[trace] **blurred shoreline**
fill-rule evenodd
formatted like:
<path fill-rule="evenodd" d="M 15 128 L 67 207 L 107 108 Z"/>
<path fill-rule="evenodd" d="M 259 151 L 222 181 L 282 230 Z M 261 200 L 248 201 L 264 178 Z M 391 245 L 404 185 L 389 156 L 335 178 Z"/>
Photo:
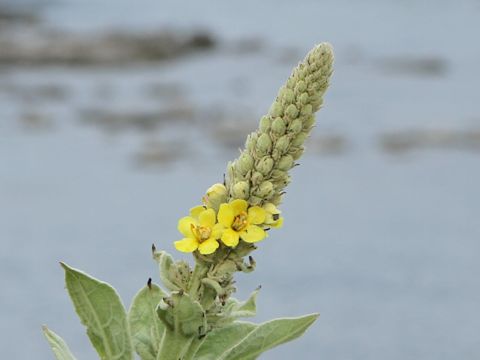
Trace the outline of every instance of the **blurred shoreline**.
<path fill-rule="evenodd" d="M 189 59 L 197 54 L 218 54 L 219 38 L 207 30 L 162 29 L 157 31 L 123 30 L 112 29 L 93 33 L 75 33 L 52 27 L 42 21 L 42 12 L 47 3 L 34 7 L 30 5 L 16 6 L 11 4 L 0 6 L 0 69 L 17 71 L 24 68 L 34 71 L 46 68 L 87 68 L 120 69 L 126 66 L 136 68 L 141 72 L 143 67 L 150 64 L 161 68 L 163 63 L 181 58 Z M 78 118 L 84 123 L 111 134 L 117 134 L 134 129 L 150 134 L 165 124 L 188 124 L 201 128 L 207 127 L 213 134 L 212 140 L 229 147 L 238 148 L 242 146 L 244 135 L 255 127 L 255 118 L 259 116 L 254 109 L 243 109 L 237 114 L 227 107 L 221 107 L 214 113 L 192 103 L 184 84 L 156 82 L 145 86 L 145 95 L 164 103 L 160 108 L 140 110 L 118 111 L 109 106 L 82 107 L 76 111 Z M 480 151 L 480 139 L 478 127 L 460 128 L 442 128 L 416 129 L 401 129 L 385 132 L 378 132 L 376 142 L 380 145 L 376 148 L 390 155 L 401 155 L 420 150 L 457 150 Z M 29 102 L 31 109 L 24 109 L 19 116 L 19 122 L 26 131 L 52 131 L 56 125 L 49 115 L 37 110 L 44 103 L 62 103 L 70 100 L 72 92 L 66 83 L 46 81 L 41 84 L 19 83 L 11 76 L 2 81 L 3 76 L 0 71 L 0 93 L 23 104 Z M 433 57 L 411 57 L 372 58 L 376 67 L 387 76 L 392 74 L 441 77 L 448 73 L 448 64 L 445 60 Z M 310 140 L 313 154 L 336 156 L 346 154 L 355 148 L 355 140 L 337 131 L 328 131 Z M 265 42 L 258 38 L 245 38 L 229 44 L 229 48 L 222 44 L 223 53 L 235 55 L 261 54 Z M 159 147 L 162 141 L 149 139 L 135 157 L 143 163 L 160 162 L 173 157 L 161 155 L 166 151 Z M 298 61 L 300 54 L 294 49 L 288 47 L 279 52 L 278 60 L 287 64 Z M 359 49 L 349 49 L 344 59 L 354 67 L 365 62 L 364 56 Z M 112 85 L 103 84 L 97 86 L 99 95 L 108 99 L 112 96 Z M 241 96 L 248 86 L 243 79 L 235 84 L 234 93 Z M 246 117 L 242 114 L 245 110 L 250 114 Z"/>
<path fill-rule="evenodd" d="M 177 237 L 176 222 L 213 182 L 221 182 L 226 163 L 237 156 L 247 134 L 254 130 L 292 69 L 315 43 L 328 40 L 334 47 L 336 59 L 334 76 L 301 165 L 295 168 L 282 211 L 287 221 L 283 230 L 260 245 L 256 275 L 238 278 L 245 296 L 260 284 L 265 285 L 259 298 L 261 321 L 287 313 L 297 315 L 298 308 L 323 313 L 319 323 L 299 342 L 265 354 L 265 360 L 326 358 L 413 359 L 471 358 L 478 353 L 478 299 L 479 251 L 480 115 L 477 107 L 480 49 L 474 45 L 480 29 L 478 1 L 431 3 L 370 0 L 363 2 L 348 1 L 233 2 L 94 0 L 7 0 L 0 5 L 0 269 L 2 284 L 0 338 L 29 338 L 28 348 L 9 340 L 1 344 L 8 359 L 52 358 L 39 327 L 44 321 L 66 338 L 79 358 L 95 358 L 64 292 L 58 261 L 62 259 L 114 284 L 127 302 L 150 275 L 154 279 L 157 270 L 149 260 L 151 242 L 170 251 Z M 294 258 L 295 266 L 284 272 Z"/>

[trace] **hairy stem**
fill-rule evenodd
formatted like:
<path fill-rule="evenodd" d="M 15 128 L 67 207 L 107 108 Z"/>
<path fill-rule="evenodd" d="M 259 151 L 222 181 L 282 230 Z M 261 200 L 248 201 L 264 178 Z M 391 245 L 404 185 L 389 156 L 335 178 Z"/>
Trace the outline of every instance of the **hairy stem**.
<path fill-rule="evenodd" d="M 166 328 L 164 332 L 157 356 L 157 360 L 183 360 L 186 353 L 187 353 L 188 349 L 194 338 L 195 337 L 186 337 L 179 333 Z"/>
<path fill-rule="evenodd" d="M 205 263 L 198 259 L 195 259 L 195 267 L 193 271 L 192 276 L 189 283 L 188 292 L 191 298 L 195 300 L 199 300 L 199 292 L 201 285 L 201 281 L 206 275 L 208 270 L 208 266 Z"/>
<path fill-rule="evenodd" d="M 195 356 L 201 346 L 205 340 L 206 337 L 202 337 L 201 339 L 197 337 L 198 338 L 194 338 L 189 347 L 183 359 L 184 360 L 194 360 L 195 358 Z"/>

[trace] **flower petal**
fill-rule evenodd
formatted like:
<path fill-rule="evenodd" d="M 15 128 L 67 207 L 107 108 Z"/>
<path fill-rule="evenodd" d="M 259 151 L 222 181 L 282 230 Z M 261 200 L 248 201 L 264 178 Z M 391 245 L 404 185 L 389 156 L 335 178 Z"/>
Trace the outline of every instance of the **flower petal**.
<path fill-rule="evenodd" d="M 198 247 L 200 253 L 204 255 L 207 255 L 213 253 L 219 246 L 219 242 L 212 238 L 209 239 L 201 243 L 200 244 Z"/>
<path fill-rule="evenodd" d="M 218 216 L 218 222 L 224 226 L 228 228 L 231 226 L 234 218 L 234 212 L 232 207 L 228 204 L 223 203 L 225 204 L 221 204 L 219 209 Z"/>
<path fill-rule="evenodd" d="M 217 239 L 220 239 L 224 230 L 225 229 L 223 225 L 219 223 L 216 223 L 212 229 L 211 236 L 211 238 Z"/>
<path fill-rule="evenodd" d="M 216 219 L 216 215 L 214 210 L 212 209 L 208 209 L 203 211 L 199 214 L 199 222 L 200 226 L 207 227 L 211 229 L 215 225 Z"/>
<path fill-rule="evenodd" d="M 248 205 L 247 201 L 241 199 L 237 199 L 232 201 L 228 204 L 232 207 L 234 214 L 235 215 L 237 215 L 241 213 L 241 212 L 245 212 L 247 209 Z"/>
<path fill-rule="evenodd" d="M 273 228 L 281 228 L 283 226 L 284 218 L 282 217 L 280 218 L 276 221 L 268 225 L 269 226 Z"/>
<path fill-rule="evenodd" d="M 224 244 L 230 247 L 234 247 L 238 245 L 239 239 L 239 233 L 229 228 L 230 229 L 226 229 L 223 233 L 221 239 Z"/>
<path fill-rule="evenodd" d="M 178 251 L 185 252 L 189 253 L 195 251 L 198 247 L 198 243 L 196 239 L 192 238 L 185 238 L 183 239 L 174 243 L 175 247 Z"/>
<path fill-rule="evenodd" d="M 191 224 L 196 225 L 197 221 L 193 218 L 191 216 L 187 216 L 180 219 L 177 227 L 179 232 L 185 236 L 185 237 L 194 238 L 194 236 L 191 230 Z"/>
<path fill-rule="evenodd" d="M 248 209 L 248 222 L 252 224 L 261 224 L 265 222 L 266 216 L 266 211 L 262 208 L 258 206 L 253 206 Z"/>
<path fill-rule="evenodd" d="M 205 210 L 205 207 L 201 205 L 194 207 L 190 209 L 190 216 L 196 218 L 198 218 L 199 214 Z"/>
<path fill-rule="evenodd" d="M 263 205 L 263 209 L 267 211 L 268 213 L 273 214 L 279 214 L 282 212 L 272 203 L 265 203 L 267 204 Z"/>
<path fill-rule="evenodd" d="M 258 226 L 254 225 L 249 225 L 240 235 L 240 236 L 245 242 L 252 243 L 257 242 L 262 240 L 266 237 L 266 233 L 263 229 Z"/>

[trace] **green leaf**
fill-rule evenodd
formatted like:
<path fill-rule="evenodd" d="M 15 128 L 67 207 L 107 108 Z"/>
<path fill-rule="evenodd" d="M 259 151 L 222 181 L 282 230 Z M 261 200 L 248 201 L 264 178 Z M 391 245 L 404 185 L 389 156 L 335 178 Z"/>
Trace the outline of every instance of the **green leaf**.
<path fill-rule="evenodd" d="M 318 314 L 314 314 L 296 318 L 290 318 L 276 319 L 262 324 L 258 326 L 246 336 L 235 346 L 218 358 L 218 360 L 247 360 L 256 359 L 262 353 L 274 347 L 294 339 L 302 335 L 311 324 L 318 318 Z"/>
<path fill-rule="evenodd" d="M 57 360 L 76 360 L 63 339 L 45 326 L 42 326 L 43 332 L 48 341 Z"/>
<path fill-rule="evenodd" d="M 187 293 L 180 292 L 174 293 L 168 298 L 162 299 L 162 300 L 157 308 L 157 313 L 160 318 L 168 328 L 176 333 L 180 333 L 185 336 L 199 336 L 201 332 L 206 330 L 206 318 L 203 309 L 198 301 L 194 301 Z"/>
<path fill-rule="evenodd" d="M 194 358 L 197 360 L 217 360 L 228 354 L 231 349 L 237 345 L 250 333 L 258 326 L 248 322 L 236 322 L 225 327 L 219 328 L 209 333 Z"/>
<path fill-rule="evenodd" d="M 66 286 L 71 299 L 83 325 L 87 326 L 87 334 L 102 360 L 133 360 L 133 354 L 131 341 L 124 307 L 116 291 L 108 284 L 98 280 L 78 270 L 72 268 L 61 262 L 61 264 L 65 271 Z"/>
<path fill-rule="evenodd" d="M 157 263 L 159 267 L 159 272 L 161 281 L 168 290 L 172 291 L 176 291 L 180 290 L 180 287 L 172 282 L 169 275 L 172 270 L 174 270 L 175 264 L 173 259 L 171 255 L 164 251 L 160 251 L 154 250 L 153 253 L 153 258 Z"/>
<path fill-rule="evenodd" d="M 159 303 L 165 295 L 163 291 L 157 285 L 149 283 L 149 285 L 140 290 L 134 298 L 128 314 L 128 320 L 130 327 L 130 331 L 134 348 L 138 355 L 144 360 L 155 360 L 159 349 L 165 327 L 158 317 L 156 309 Z"/>
<path fill-rule="evenodd" d="M 167 327 L 165 330 L 156 360 L 184 360 L 190 346 L 195 338 L 195 336 L 186 336 L 179 332 L 175 332 L 171 330 Z"/>
<path fill-rule="evenodd" d="M 254 317 L 256 314 L 256 301 L 257 295 L 260 289 L 258 289 L 253 292 L 247 300 L 243 302 L 235 304 L 235 305 L 232 309 L 230 316 L 235 319 L 249 317 Z"/>

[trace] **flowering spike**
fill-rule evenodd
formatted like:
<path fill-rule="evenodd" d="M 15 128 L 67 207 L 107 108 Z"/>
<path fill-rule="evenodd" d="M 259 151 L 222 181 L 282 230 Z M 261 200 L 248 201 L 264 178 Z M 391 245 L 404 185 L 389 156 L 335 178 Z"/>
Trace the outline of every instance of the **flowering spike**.
<path fill-rule="evenodd" d="M 329 80 L 333 70 L 333 52 L 331 46 L 326 43 L 322 43 L 309 52 L 304 60 L 294 70 L 284 86 L 280 90 L 267 115 L 261 117 L 259 129 L 248 136 L 245 148 L 238 159 L 229 164 L 227 171 L 226 185 L 230 199 L 246 199 L 250 205 L 262 205 L 266 203 L 277 205 L 281 202 L 282 192 L 290 180 L 288 172 L 303 153 L 304 149 L 304 144 L 315 122 L 314 113 L 319 110 L 323 102 L 323 96 L 329 84 Z"/>

